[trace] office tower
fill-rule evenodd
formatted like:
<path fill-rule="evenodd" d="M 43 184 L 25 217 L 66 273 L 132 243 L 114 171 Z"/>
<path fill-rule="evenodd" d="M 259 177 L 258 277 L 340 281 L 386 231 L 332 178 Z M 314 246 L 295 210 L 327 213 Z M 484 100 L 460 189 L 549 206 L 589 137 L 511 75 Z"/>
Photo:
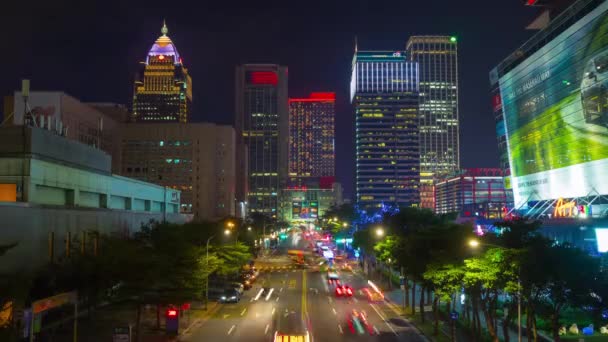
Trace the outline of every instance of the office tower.
<path fill-rule="evenodd" d="M 352 67 L 351 90 L 351 100 L 355 109 L 356 135 L 356 182 L 357 202 L 362 209 L 378 208 L 383 205 L 406 206 L 419 206 L 419 196 L 420 160 L 418 128 L 418 63 L 407 61 L 404 52 L 380 51 L 360 51 L 355 53 Z"/>
<path fill-rule="evenodd" d="M 324 93 L 311 93 L 309 98 L 289 98 L 289 185 L 300 186 L 305 185 L 308 179 L 322 177 L 335 177 L 335 149 L 334 145 L 335 135 L 335 93 L 331 92 Z"/>
<path fill-rule="evenodd" d="M 286 184 L 287 176 L 289 131 L 288 126 L 287 67 L 273 64 L 245 64 L 236 67 L 236 100 L 237 160 L 238 169 L 247 172 L 237 179 L 237 188 L 249 188 L 245 193 L 237 193 L 237 201 L 246 201 L 250 212 L 258 212 L 276 218 L 279 210 L 279 197 L 280 191 Z M 244 144 L 246 148 L 239 147 Z"/>
<path fill-rule="evenodd" d="M 457 37 L 441 36 L 411 36 L 406 47 L 409 61 L 418 62 L 420 71 L 419 78 L 420 95 L 419 100 L 420 161 L 421 207 L 434 209 L 434 184 L 437 179 L 443 178 L 458 171 L 460 167 L 459 146 L 458 80 L 457 53 Z"/>
<path fill-rule="evenodd" d="M 131 123 L 122 125 L 122 162 L 121 175 L 161 185 L 181 191 L 181 201 L 180 212 L 191 214 L 198 220 L 215 220 L 235 215 L 235 176 L 237 171 L 235 165 L 235 130 L 232 126 L 201 123 L 180 124 L 178 123 L 158 124 Z"/>
<path fill-rule="evenodd" d="M 168 29 L 164 24 L 161 30 L 162 35 L 158 38 L 149 51 L 145 61 L 141 63 L 141 69 L 135 80 L 133 100 L 133 121 L 149 123 L 156 122 L 171 122 L 188 123 L 192 105 L 192 81 L 187 69 L 183 65 L 182 60 L 174 44 L 167 35 Z"/>

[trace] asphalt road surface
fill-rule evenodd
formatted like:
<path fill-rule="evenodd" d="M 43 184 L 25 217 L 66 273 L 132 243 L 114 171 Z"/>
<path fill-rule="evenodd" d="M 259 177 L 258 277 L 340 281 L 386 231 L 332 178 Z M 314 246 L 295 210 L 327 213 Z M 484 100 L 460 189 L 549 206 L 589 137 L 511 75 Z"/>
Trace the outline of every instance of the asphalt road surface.
<path fill-rule="evenodd" d="M 275 331 L 287 334 L 296 334 L 308 331 L 311 335 L 311 340 L 317 342 L 330 341 L 427 341 L 418 334 L 417 330 L 395 312 L 388 303 L 370 303 L 359 289 L 367 287 L 366 280 L 351 272 L 340 272 L 341 282 L 352 286 L 356 294 L 350 298 L 339 298 L 334 295 L 335 288 L 327 282 L 326 273 L 293 267 L 288 257 L 273 254 L 272 260 L 260 260 L 256 263 L 262 266 L 259 278 L 251 289 L 246 291 L 240 302 L 235 304 L 222 304 L 219 310 L 208 320 L 181 337 L 181 341 L 272 341 Z M 373 332 L 360 334 L 352 332 L 347 322 L 347 316 L 353 310 L 366 313 Z M 303 247 L 303 241 L 297 238 L 287 240 L 287 244 L 296 244 L 288 247 L 295 248 Z M 273 289 L 269 296 L 258 296 L 263 286 Z M 283 247 L 282 254 L 287 251 Z"/>

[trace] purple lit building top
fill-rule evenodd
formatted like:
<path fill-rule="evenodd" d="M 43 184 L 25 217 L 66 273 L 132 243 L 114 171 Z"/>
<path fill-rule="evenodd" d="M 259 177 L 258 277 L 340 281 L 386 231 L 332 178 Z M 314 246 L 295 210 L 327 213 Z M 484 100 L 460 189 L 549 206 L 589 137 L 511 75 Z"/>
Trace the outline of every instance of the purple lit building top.
<path fill-rule="evenodd" d="M 149 51 L 146 60 L 146 64 L 149 64 L 149 60 L 151 56 L 173 56 L 175 64 L 181 64 L 181 59 L 177 50 L 175 46 L 171 40 L 167 35 L 168 31 L 166 24 L 163 24 L 161 31 L 162 35 L 157 39 Z"/>

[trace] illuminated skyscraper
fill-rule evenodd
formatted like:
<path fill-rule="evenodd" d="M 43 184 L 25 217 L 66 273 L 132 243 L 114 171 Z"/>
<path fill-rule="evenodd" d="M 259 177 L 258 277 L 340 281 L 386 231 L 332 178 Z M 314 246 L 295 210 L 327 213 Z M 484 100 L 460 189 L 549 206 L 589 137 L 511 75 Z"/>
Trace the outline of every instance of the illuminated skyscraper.
<path fill-rule="evenodd" d="M 306 179 L 322 177 L 335 177 L 335 150 L 334 146 L 335 132 L 334 124 L 335 112 L 335 92 L 327 93 L 312 93 L 309 98 L 289 98 L 289 173 L 290 185 L 301 186 L 306 183 Z"/>
<path fill-rule="evenodd" d="M 351 83 L 351 101 L 355 106 L 356 138 L 356 182 L 357 202 L 362 209 L 369 209 L 383 205 L 419 206 L 419 186 L 420 170 L 418 124 L 418 63 L 407 61 L 404 52 L 370 51 L 358 51 L 354 55 Z"/>
<path fill-rule="evenodd" d="M 279 195 L 287 181 L 289 131 L 288 126 L 288 90 L 287 67 L 271 64 L 245 64 L 236 67 L 236 107 L 237 153 L 237 166 L 243 176 L 237 177 L 237 189 L 244 189 L 245 193 L 237 193 L 237 201 L 247 201 L 250 212 L 257 212 L 266 214 L 272 217 L 276 217 L 279 210 Z"/>
<path fill-rule="evenodd" d="M 133 121 L 150 123 L 155 122 L 174 122 L 185 123 L 189 121 L 192 103 L 192 81 L 173 42 L 167 35 L 168 31 L 167 27 L 164 23 L 161 31 L 162 35 L 158 38 L 149 51 L 145 61 L 141 63 L 142 69 L 136 78 L 134 86 L 133 105 Z"/>
<path fill-rule="evenodd" d="M 457 37 L 441 36 L 411 36 L 406 45 L 408 60 L 419 63 L 420 75 L 419 121 L 420 145 L 421 207 L 434 209 L 434 184 L 437 179 L 441 179 L 460 170 L 459 145 L 458 81 L 457 52 Z"/>

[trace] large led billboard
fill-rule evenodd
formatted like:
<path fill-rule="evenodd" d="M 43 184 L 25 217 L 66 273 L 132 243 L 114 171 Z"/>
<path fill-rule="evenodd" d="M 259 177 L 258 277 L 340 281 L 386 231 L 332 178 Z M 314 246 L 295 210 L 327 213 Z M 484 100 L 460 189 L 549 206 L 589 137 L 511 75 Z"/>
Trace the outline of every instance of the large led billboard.
<path fill-rule="evenodd" d="M 593 193 L 608 194 L 608 2 L 604 2 L 568 28 L 499 79 L 514 195 L 516 205 L 524 204 L 528 199 L 535 200 L 580 197 Z"/>

